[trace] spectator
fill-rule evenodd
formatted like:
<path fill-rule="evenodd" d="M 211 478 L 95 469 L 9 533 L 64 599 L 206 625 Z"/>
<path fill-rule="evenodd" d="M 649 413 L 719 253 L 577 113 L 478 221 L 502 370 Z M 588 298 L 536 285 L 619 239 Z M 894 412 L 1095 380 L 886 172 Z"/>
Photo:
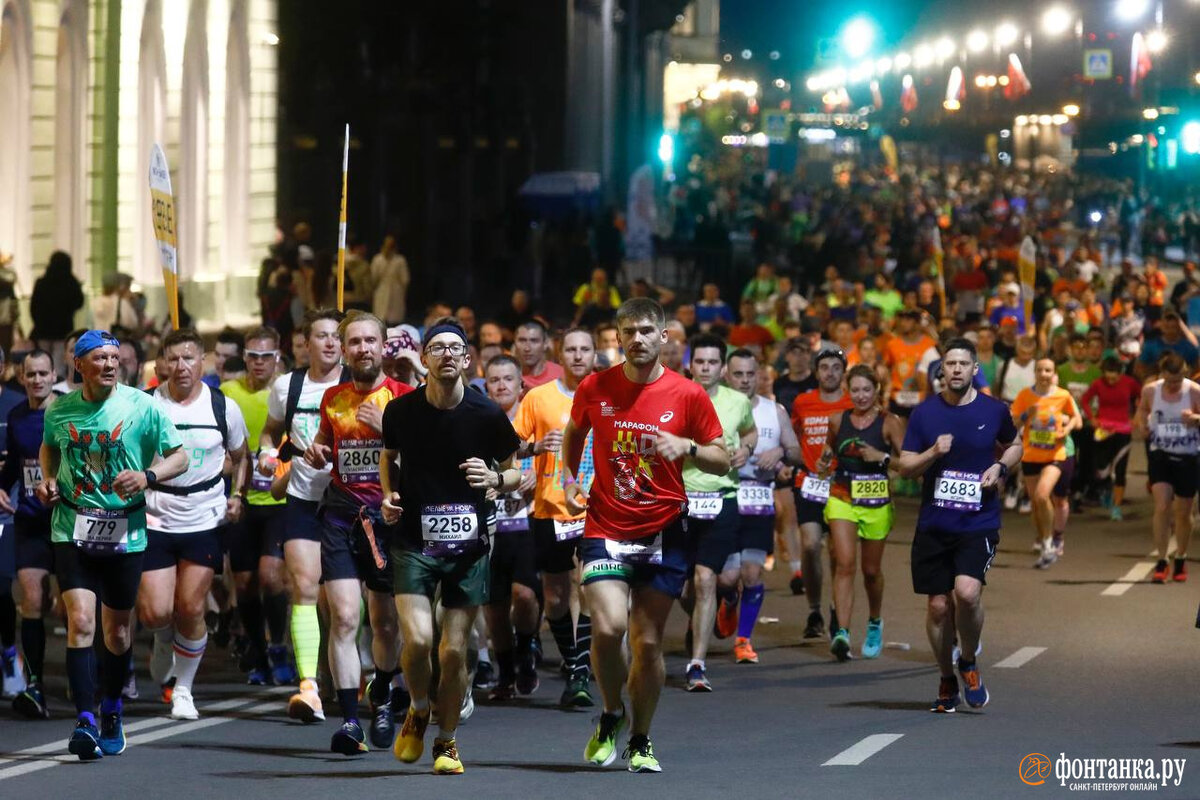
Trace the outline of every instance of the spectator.
<path fill-rule="evenodd" d="M 523 323 L 537 316 L 531 308 L 529 293 L 521 289 L 516 289 L 511 294 L 509 308 L 500 315 L 499 322 L 509 333 L 510 337 L 514 335 L 518 327 Z"/>
<path fill-rule="evenodd" d="M 668 308 L 674 301 L 676 296 L 674 291 L 652 283 L 644 278 L 637 278 L 630 286 L 630 298 L 644 297 L 656 300 L 661 305 Z"/>
<path fill-rule="evenodd" d="M 346 310 L 354 309 L 372 312 L 374 287 L 370 263 L 367 258 L 367 248 L 364 242 L 353 240 L 348 246 L 345 261 L 344 301 Z"/>
<path fill-rule="evenodd" d="M 742 292 L 741 299 L 749 299 L 754 303 L 757 315 L 760 321 L 767 319 L 772 313 L 772 306 L 771 299 L 778 290 L 774 266 L 768 263 L 760 263 L 756 270 L 755 276 L 748 281 Z"/>
<path fill-rule="evenodd" d="M 44 274 L 35 282 L 30 303 L 30 312 L 33 322 L 32 338 L 37 347 L 51 353 L 56 371 L 60 372 L 65 362 L 63 346 L 66 335 L 75 328 L 74 315 L 83 307 L 84 299 L 81 282 L 73 275 L 71 257 L 65 252 L 60 250 L 51 254 Z"/>
<path fill-rule="evenodd" d="M 695 318 L 699 331 L 706 332 L 715 326 L 721 327 L 731 325 L 734 321 L 734 316 L 732 311 L 729 307 L 720 297 L 719 287 L 714 283 L 706 283 L 702 288 L 702 298 L 695 304 Z"/>
<path fill-rule="evenodd" d="M 607 274 L 603 268 L 597 268 L 592 271 L 591 282 L 578 287 L 572 299 L 576 310 L 571 327 L 581 326 L 591 328 L 600 323 L 612 320 L 621 301 L 620 296 L 615 287 L 609 283 Z"/>
<path fill-rule="evenodd" d="M 105 274 L 102 280 L 102 294 L 92 299 L 93 329 L 112 331 L 116 327 L 140 331 L 142 327 L 142 321 L 132 300 L 132 276 L 118 272 L 110 272 Z"/>
<path fill-rule="evenodd" d="M 373 285 L 372 308 L 374 314 L 389 325 L 398 325 L 404 322 L 406 317 L 406 297 L 411 278 L 408 264 L 404 256 L 396 252 L 396 242 L 393 236 L 389 235 L 384 238 L 380 251 L 371 262 L 370 267 L 371 280 Z"/>
<path fill-rule="evenodd" d="M 478 332 L 476 326 L 476 316 L 474 311 L 470 306 L 462 305 L 454 313 L 455 318 L 458 320 L 468 337 L 468 342 L 474 344 L 478 344 Z"/>

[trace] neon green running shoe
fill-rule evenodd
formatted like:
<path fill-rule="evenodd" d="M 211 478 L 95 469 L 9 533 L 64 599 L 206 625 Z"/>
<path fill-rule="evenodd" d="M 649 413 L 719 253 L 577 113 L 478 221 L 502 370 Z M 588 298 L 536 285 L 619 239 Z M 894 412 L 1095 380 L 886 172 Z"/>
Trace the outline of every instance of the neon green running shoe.
<path fill-rule="evenodd" d="M 585 760 L 593 764 L 601 766 L 609 766 L 616 760 L 618 752 L 616 748 L 616 740 L 619 733 L 626 724 L 626 715 L 623 708 L 622 713 L 618 715 L 602 713 L 596 729 L 585 747 Z"/>
<path fill-rule="evenodd" d="M 635 773 L 660 773 L 663 769 L 654 754 L 652 745 L 647 737 L 632 737 L 622 756 L 629 760 L 628 771 Z M 635 738 L 641 739 L 635 743 Z"/>

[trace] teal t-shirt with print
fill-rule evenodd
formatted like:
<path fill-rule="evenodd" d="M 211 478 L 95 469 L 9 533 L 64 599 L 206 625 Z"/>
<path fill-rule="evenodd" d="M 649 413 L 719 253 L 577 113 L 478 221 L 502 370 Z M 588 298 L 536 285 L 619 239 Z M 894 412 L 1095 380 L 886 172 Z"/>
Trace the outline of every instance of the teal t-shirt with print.
<path fill-rule="evenodd" d="M 87 401 L 79 389 L 55 400 L 46 411 L 43 441 L 61 452 L 57 480 L 61 501 L 53 508 L 51 541 L 58 543 L 74 542 L 88 551 L 99 553 L 140 552 L 146 548 L 146 523 L 144 494 L 121 499 L 111 485 L 118 474 L 126 470 L 142 471 L 149 468 L 154 458 L 183 444 L 178 430 L 151 396 L 131 387 L 118 385 L 104 402 Z"/>

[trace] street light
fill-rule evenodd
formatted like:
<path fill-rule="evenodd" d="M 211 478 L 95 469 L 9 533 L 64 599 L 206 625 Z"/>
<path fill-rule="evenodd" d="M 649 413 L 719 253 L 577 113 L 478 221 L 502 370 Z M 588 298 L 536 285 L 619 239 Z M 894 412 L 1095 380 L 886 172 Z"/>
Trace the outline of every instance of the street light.
<path fill-rule="evenodd" d="M 871 49 L 874 43 L 875 35 L 875 25 L 865 17 L 856 17 L 847 23 L 842 32 L 841 37 L 842 48 L 848 57 L 855 59 L 865 56 Z"/>
<path fill-rule="evenodd" d="M 1159 115 L 1158 109 L 1154 108 L 1145 108 L 1142 113 L 1143 118 L 1148 121 L 1152 121 L 1157 119 Z"/>
<path fill-rule="evenodd" d="M 1010 22 L 1006 22 L 999 25 L 995 32 L 995 42 L 1001 47 L 1007 47 L 1015 43 L 1019 36 L 1019 32 L 1016 26 Z"/>
<path fill-rule="evenodd" d="M 973 53 L 980 53 L 986 49 L 989 41 L 988 36 L 984 31 L 976 29 L 970 32 L 967 37 L 966 44 L 969 51 Z"/>
<path fill-rule="evenodd" d="M 953 40 L 948 37 L 943 37 L 936 42 L 935 49 L 938 59 L 944 60 L 952 56 L 955 52 L 956 46 Z"/>
<path fill-rule="evenodd" d="M 1066 116 L 1071 117 L 1077 116 L 1080 112 L 1080 107 L 1076 104 L 1070 104 L 1063 106 L 1062 111 Z"/>
<path fill-rule="evenodd" d="M 894 65 L 898 71 L 906 69 L 912 64 L 912 58 L 907 52 L 900 52 L 895 56 Z M 1197 82 L 1200 83 L 1200 77 L 1197 77 Z M 1200 72 L 1196 74 L 1200 76 Z"/>
<path fill-rule="evenodd" d="M 915 48 L 913 57 L 915 66 L 919 69 L 930 65 L 934 60 L 935 56 L 933 48 L 927 44 L 921 44 Z"/>
<path fill-rule="evenodd" d="M 1145 39 L 1148 50 L 1152 53 L 1160 53 L 1166 48 L 1168 40 L 1166 34 L 1160 29 L 1155 29 L 1148 33 Z"/>
<path fill-rule="evenodd" d="M 1116 5 L 1115 12 L 1118 18 L 1128 21 L 1139 19 L 1144 15 L 1149 5 L 1149 0 L 1118 0 Z"/>
<path fill-rule="evenodd" d="M 1044 12 L 1042 19 L 1042 29 L 1048 36 L 1058 36 L 1067 31 L 1073 21 L 1073 16 L 1070 10 L 1062 6 L 1053 6 Z"/>

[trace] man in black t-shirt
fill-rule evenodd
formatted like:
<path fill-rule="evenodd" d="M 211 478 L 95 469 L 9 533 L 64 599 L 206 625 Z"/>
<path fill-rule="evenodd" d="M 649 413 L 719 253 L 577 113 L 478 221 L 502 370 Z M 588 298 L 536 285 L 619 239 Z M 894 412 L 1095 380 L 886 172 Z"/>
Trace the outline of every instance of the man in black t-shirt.
<path fill-rule="evenodd" d="M 439 587 L 443 612 L 438 653 L 441 676 L 437 692 L 439 734 L 432 747 L 435 774 L 458 774 L 464 770 L 456 749 L 455 732 L 467 683 L 466 656 L 469 633 L 480 606 L 488 601 L 489 571 L 486 497 L 491 489 L 499 495 L 517 489 L 521 475 L 512 460 L 520 441 L 502 408 L 478 392 L 466 391 L 460 376 L 469 359 L 466 333 L 452 318 L 434 323 L 424 335 L 422 361 L 429 371 L 427 385 L 387 404 L 383 419 L 382 515 L 389 525 L 399 522 L 392 546 L 395 600 L 403 633 L 402 665 L 413 701 L 393 748 L 396 758 L 409 764 L 418 760 L 423 752 L 423 737 L 430 718 L 431 651 L 434 646 L 434 595 Z"/>

